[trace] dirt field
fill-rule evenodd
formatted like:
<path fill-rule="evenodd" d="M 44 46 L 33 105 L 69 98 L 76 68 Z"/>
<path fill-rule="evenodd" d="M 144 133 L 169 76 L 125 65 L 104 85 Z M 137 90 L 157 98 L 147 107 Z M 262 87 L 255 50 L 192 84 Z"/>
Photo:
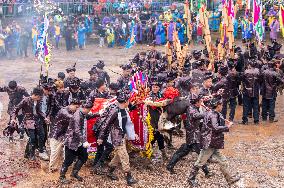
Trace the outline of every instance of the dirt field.
<path fill-rule="evenodd" d="M 277 115 L 279 122 L 272 124 L 268 123 L 255 126 L 252 124 L 245 126 L 236 124 L 226 136 L 226 143 L 223 152 L 227 157 L 230 163 L 230 168 L 233 172 L 237 172 L 242 176 L 242 180 L 234 187 L 259 188 L 280 188 L 284 187 L 284 137 L 283 133 L 284 129 L 283 122 L 284 108 L 284 96 L 279 96 L 277 102 Z M 23 154 L 26 140 L 20 141 L 16 138 L 15 143 L 10 143 L 2 134 L 2 130 L 7 120 L 6 110 L 8 100 L 7 95 L 0 93 L 0 99 L 4 106 L 4 118 L 1 119 L 0 126 L 1 131 L 0 142 L 0 179 L 0 187 L 11 187 L 13 186 L 26 188 L 41 187 L 60 187 L 57 183 L 59 173 L 51 174 L 47 173 L 47 162 L 41 162 L 32 164 L 23 159 Z M 71 65 L 77 62 L 77 75 L 81 78 L 87 79 L 88 75 L 87 71 L 100 59 L 104 60 L 108 68 L 116 72 L 121 72 L 118 65 L 125 63 L 138 52 L 148 47 L 137 46 L 128 51 L 121 49 L 109 49 L 105 48 L 101 49 L 93 45 L 84 50 L 78 50 L 66 53 L 65 49 L 53 52 L 52 65 L 49 72 L 51 77 L 55 77 L 59 71 L 64 71 L 66 67 Z M 151 171 L 142 167 L 143 160 L 138 157 L 131 159 L 131 164 L 134 176 L 140 182 L 133 187 L 154 188 L 171 187 L 189 187 L 186 183 L 186 178 L 197 155 L 189 155 L 176 166 L 177 175 L 170 175 L 165 169 L 165 163 L 158 163 L 155 170 Z M 30 58 L 13 60 L 12 61 L 0 59 L 0 85 L 6 84 L 11 80 L 15 80 L 25 87 L 30 90 L 38 81 L 40 64 L 35 62 L 34 58 Z M 112 182 L 104 177 L 91 175 L 89 171 L 90 167 L 84 167 L 84 169 L 80 172 L 85 179 L 84 183 L 78 183 L 74 181 L 66 187 L 126 187 L 124 178 L 120 171 L 118 173 L 120 180 L 116 182 Z M 201 172 L 198 178 L 200 187 L 209 188 L 223 188 L 228 187 L 216 164 L 210 164 L 209 167 L 216 175 L 206 180 Z M 184 142 L 184 138 L 174 137 L 174 144 L 177 148 Z M 241 120 L 241 106 L 238 106 L 236 121 Z M 108 71 L 112 79 L 118 76 L 114 73 Z M 174 151 L 169 150 L 168 152 L 171 156 Z"/>

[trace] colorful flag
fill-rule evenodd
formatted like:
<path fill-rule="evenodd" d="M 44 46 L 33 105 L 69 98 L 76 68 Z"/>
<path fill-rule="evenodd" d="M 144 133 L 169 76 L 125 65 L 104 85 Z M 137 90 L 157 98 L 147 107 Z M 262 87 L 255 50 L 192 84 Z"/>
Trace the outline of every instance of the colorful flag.
<path fill-rule="evenodd" d="M 134 46 L 135 42 L 135 38 L 134 29 L 135 25 L 133 20 L 131 24 L 130 33 L 131 33 L 129 38 L 126 44 L 125 48 L 128 49 Z"/>

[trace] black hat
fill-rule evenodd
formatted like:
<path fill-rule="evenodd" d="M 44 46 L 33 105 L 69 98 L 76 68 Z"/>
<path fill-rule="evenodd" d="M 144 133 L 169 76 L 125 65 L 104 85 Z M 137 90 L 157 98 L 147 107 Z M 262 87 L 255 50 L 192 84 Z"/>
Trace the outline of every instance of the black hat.
<path fill-rule="evenodd" d="M 13 80 L 14 81 L 10 81 L 8 85 L 9 88 L 13 90 L 14 89 L 17 87 L 17 82 Z"/>
<path fill-rule="evenodd" d="M 100 69 L 103 69 L 105 65 L 104 61 L 100 60 L 99 60 L 97 64 L 95 66 Z"/>
<path fill-rule="evenodd" d="M 116 99 L 119 103 L 123 103 L 127 101 L 129 98 L 129 96 L 127 92 L 121 90 L 121 92 L 120 90 L 117 94 L 117 98 Z"/>
<path fill-rule="evenodd" d="M 204 80 L 205 81 L 206 80 L 214 78 L 213 77 L 213 76 L 212 72 L 209 71 L 205 72 L 203 81 Z"/>
<path fill-rule="evenodd" d="M 235 53 L 241 53 L 242 51 L 241 47 L 236 47 L 234 50 Z"/>
<path fill-rule="evenodd" d="M 210 102 L 210 107 L 214 109 L 219 105 L 223 103 L 222 100 L 222 98 L 221 100 L 218 96 L 217 98 L 213 98 Z"/>
<path fill-rule="evenodd" d="M 90 71 L 87 72 L 91 75 L 98 73 L 97 72 L 96 66 L 93 66 Z"/>
<path fill-rule="evenodd" d="M 42 96 L 43 94 L 43 92 L 41 88 L 37 87 L 33 89 L 32 94 L 33 95 Z"/>
<path fill-rule="evenodd" d="M 48 91 L 52 90 L 53 85 L 51 84 L 53 83 L 47 82 L 49 83 L 44 83 L 42 84 L 42 88 L 46 90 L 50 90 Z"/>
<path fill-rule="evenodd" d="M 227 75 L 228 71 L 228 67 L 226 66 L 220 66 L 218 72 L 223 76 Z"/>
<path fill-rule="evenodd" d="M 89 108 L 89 109 L 93 107 L 93 104 L 91 102 L 85 101 L 82 105 L 83 108 Z"/>
<path fill-rule="evenodd" d="M 119 85 L 116 83 L 110 83 L 109 87 L 111 90 L 115 90 L 115 91 L 119 90 Z"/>
<path fill-rule="evenodd" d="M 236 65 L 233 59 L 228 59 L 227 63 L 228 67 L 230 70 L 236 67 Z"/>
<path fill-rule="evenodd" d="M 73 98 L 70 100 L 70 104 L 77 105 L 81 105 L 81 101 L 77 98 Z"/>
<path fill-rule="evenodd" d="M 202 99 L 202 95 L 199 95 L 193 94 L 191 99 L 190 100 L 191 105 L 192 104 L 196 104 L 198 102 Z"/>
<path fill-rule="evenodd" d="M 158 76 L 152 76 L 154 77 L 150 78 L 150 82 L 151 86 L 155 86 L 154 85 L 161 87 L 162 83 L 160 81 Z"/>
<path fill-rule="evenodd" d="M 71 68 L 67 68 L 66 71 L 68 73 L 72 72 L 76 72 L 76 68 L 74 67 L 69 67 Z"/>
<path fill-rule="evenodd" d="M 192 54 L 195 60 L 197 60 L 201 57 L 202 53 L 201 51 L 195 50 L 192 52 Z"/>
<path fill-rule="evenodd" d="M 96 82 L 96 87 L 97 89 L 104 85 L 105 84 L 104 80 L 100 79 L 99 78 Z"/>
<path fill-rule="evenodd" d="M 132 68 L 130 64 L 127 64 L 120 66 L 123 70 L 128 70 Z"/>
<path fill-rule="evenodd" d="M 58 78 L 62 79 L 63 81 L 65 78 L 65 73 L 61 72 L 58 73 Z"/>
<path fill-rule="evenodd" d="M 184 77 L 179 80 L 179 85 L 182 87 L 180 88 L 186 89 L 190 88 L 191 84 L 191 77 Z"/>

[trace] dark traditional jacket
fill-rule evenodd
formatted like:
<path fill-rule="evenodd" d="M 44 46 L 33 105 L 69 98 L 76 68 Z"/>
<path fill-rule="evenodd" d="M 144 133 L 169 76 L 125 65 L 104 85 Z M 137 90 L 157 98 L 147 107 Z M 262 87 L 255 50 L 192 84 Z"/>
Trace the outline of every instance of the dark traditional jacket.
<path fill-rule="evenodd" d="M 64 107 L 58 112 L 54 122 L 55 123 L 51 125 L 50 136 L 50 137 L 55 139 L 59 141 L 63 141 L 65 137 L 65 135 L 67 131 L 70 121 L 73 116 L 74 112 L 70 111 L 68 107 Z"/>
<path fill-rule="evenodd" d="M 199 69 L 193 69 L 192 72 L 192 83 L 198 84 L 196 85 L 200 88 L 202 87 L 203 79 L 204 81 L 205 72 Z"/>
<path fill-rule="evenodd" d="M 102 93 L 100 92 L 96 89 L 92 91 L 87 99 L 87 101 L 92 103 L 93 104 L 95 100 L 95 98 L 103 98 L 107 99 L 111 97 L 110 96 L 108 92 L 104 92 Z"/>
<path fill-rule="evenodd" d="M 71 81 L 72 83 L 74 79 L 80 80 L 80 79 L 76 77 L 72 78 L 68 77 L 66 79 L 65 77 L 64 84 L 65 89 L 66 88 L 70 87 Z"/>
<path fill-rule="evenodd" d="M 39 112 L 39 107 L 38 102 L 35 103 L 32 99 L 31 97 L 25 97 L 14 109 L 11 115 L 11 118 L 14 119 L 15 119 L 18 114 L 18 113 L 22 108 L 22 112 L 24 116 L 23 122 L 26 129 L 27 128 L 28 128 L 27 122 L 28 120 L 32 120 L 32 121 L 36 122 L 38 118 L 37 119 Z"/>
<path fill-rule="evenodd" d="M 223 89 L 222 98 L 224 100 L 228 100 L 230 97 L 230 93 L 228 83 L 228 81 L 226 77 L 221 77 L 221 79 L 212 87 L 214 92 L 218 92 L 219 89 Z"/>
<path fill-rule="evenodd" d="M 268 99 L 272 99 L 277 97 L 277 86 L 283 84 L 284 82 L 284 81 L 280 76 L 274 69 L 270 68 L 268 68 L 262 72 L 262 94 L 263 98 Z"/>
<path fill-rule="evenodd" d="M 238 96 L 239 94 L 240 77 L 240 76 L 238 72 L 229 71 L 229 72 L 226 78 L 227 78 L 228 85 L 226 86 L 228 86 L 229 98 L 234 98 Z"/>
<path fill-rule="evenodd" d="M 119 125 L 118 115 L 119 111 L 119 107 L 117 105 L 113 105 L 109 112 L 109 114 L 107 118 L 102 123 L 98 138 L 99 139 L 104 140 L 107 135 L 108 137 L 108 133 L 109 133 L 112 141 L 112 144 L 115 146 L 113 147 L 120 146 L 123 142 L 123 141 L 125 134 L 122 129 Z"/>
<path fill-rule="evenodd" d="M 53 110 L 51 115 L 54 117 L 55 117 L 60 110 L 64 107 L 68 106 L 69 103 L 68 102 L 69 93 L 66 91 L 60 92 L 62 91 L 56 91 L 54 94 L 54 105 Z"/>
<path fill-rule="evenodd" d="M 11 90 L 9 87 L 3 86 L 5 87 L 0 87 L 0 92 L 7 92 L 7 93 L 9 97 L 8 111 L 6 112 L 10 115 L 11 115 L 14 109 L 14 107 L 20 103 L 24 97 L 28 97 L 29 95 L 26 90 L 25 88 L 18 86 L 15 90 Z"/>
<path fill-rule="evenodd" d="M 243 90 L 243 94 L 249 97 L 259 97 L 260 87 L 260 72 L 258 68 L 250 68 L 245 70 L 243 76 L 242 75 Z"/>
<path fill-rule="evenodd" d="M 223 149 L 224 147 L 224 132 L 228 132 L 230 130 L 229 129 L 225 124 L 222 114 L 215 111 L 210 111 L 205 113 L 205 116 L 203 120 L 203 125 L 201 129 L 201 147 L 204 149 L 210 148 L 219 149 Z"/>
<path fill-rule="evenodd" d="M 110 83 L 110 77 L 106 71 L 102 71 L 97 73 L 98 75 L 98 79 L 99 79 L 103 80 L 108 86 Z"/>
<path fill-rule="evenodd" d="M 149 111 L 151 119 L 150 121 L 152 126 L 153 126 L 154 129 L 158 129 L 158 124 L 161 113 L 161 109 L 156 107 L 153 107 L 149 106 Z M 156 101 L 162 97 L 162 95 L 159 91 L 157 94 L 155 94 L 151 92 L 150 95 L 150 100 L 155 101 Z"/>
<path fill-rule="evenodd" d="M 86 122 L 86 118 L 84 114 L 82 113 L 80 107 L 74 114 L 71 119 L 70 118 L 69 124 L 65 137 L 65 143 L 64 141 L 65 146 L 72 150 L 74 150 L 76 151 L 83 143 L 87 141 L 86 130 L 87 126 Z"/>
<path fill-rule="evenodd" d="M 201 113 L 197 107 L 193 105 L 190 105 L 187 110 L 187 113 L 186 111 L 188 126 L 187 124 L 185 128 L 186 130 L 186 143 L 189 144 L 200 143 L 200 131 L 202 126 L 202 122 L 201 121 L 204 117 L 204 113 Z"/>

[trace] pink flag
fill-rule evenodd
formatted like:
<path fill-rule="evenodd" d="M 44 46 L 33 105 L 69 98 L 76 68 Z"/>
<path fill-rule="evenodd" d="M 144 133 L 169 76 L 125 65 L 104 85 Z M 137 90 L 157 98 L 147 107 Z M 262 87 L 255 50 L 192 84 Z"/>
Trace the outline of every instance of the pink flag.
<path fill-rule="evenodd" d="M 260 7 L 257 3 L 256 0 L 254 0 L 253 11 L 253 22 L 255 26 L 258 21 L 260 16 Z"/>

